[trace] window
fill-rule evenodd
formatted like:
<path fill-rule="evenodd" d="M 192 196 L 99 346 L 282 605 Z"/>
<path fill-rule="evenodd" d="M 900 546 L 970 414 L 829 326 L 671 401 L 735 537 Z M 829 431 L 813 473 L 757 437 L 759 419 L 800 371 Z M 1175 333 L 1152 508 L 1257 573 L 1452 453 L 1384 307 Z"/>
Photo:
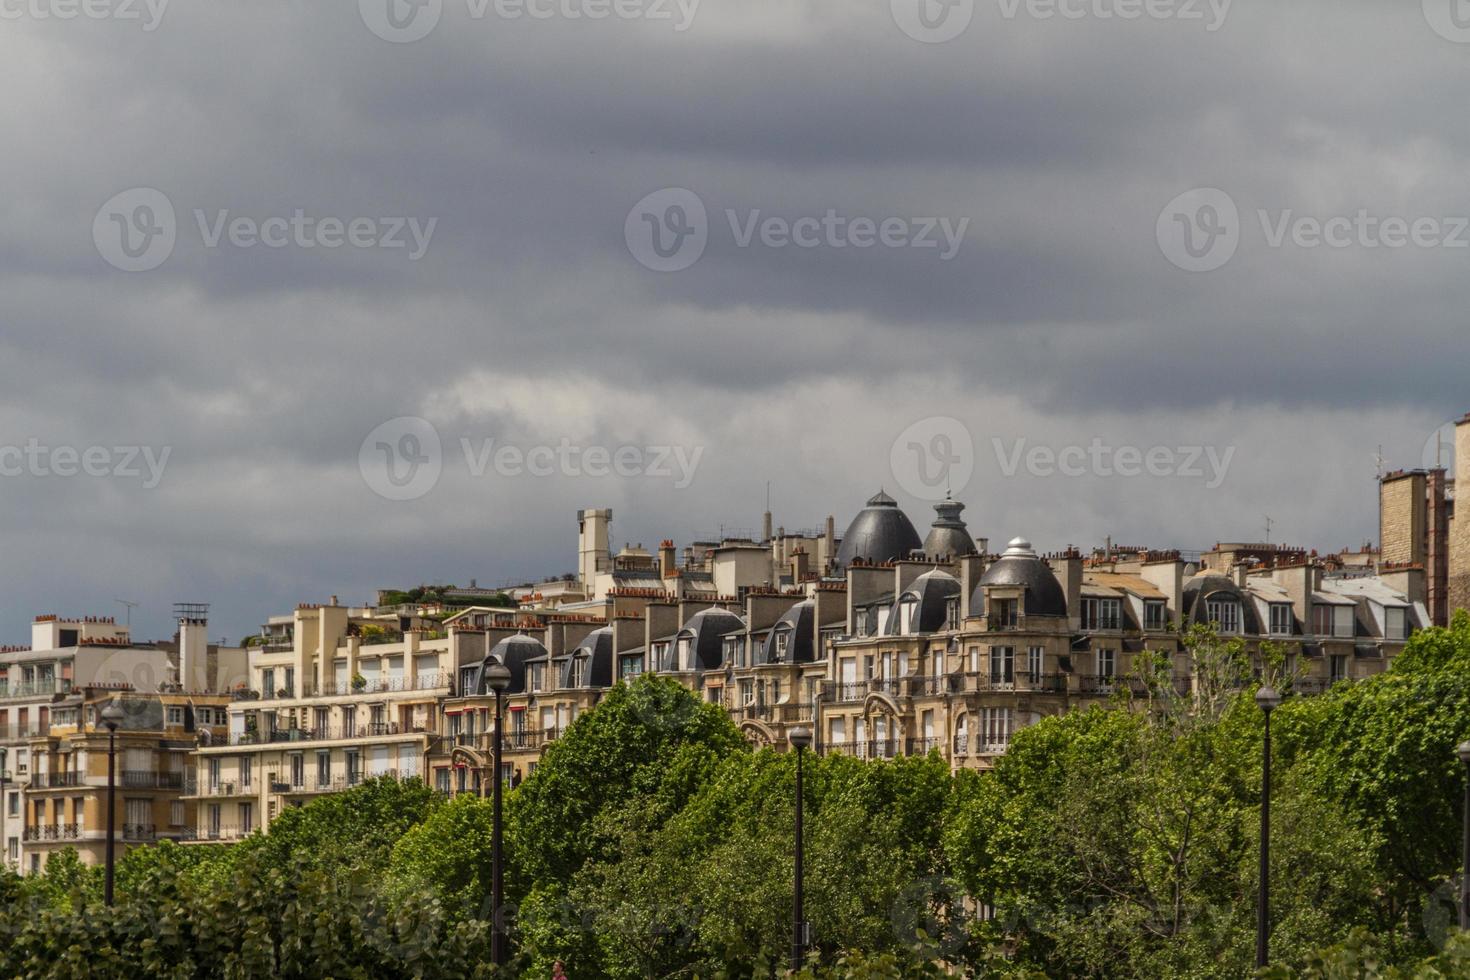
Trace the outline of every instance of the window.
<path fill-rule="evenodd" d="M 460 678 L 459 685 L 459 690 L 462 695 L 470 695 L 478 692 L 474 691 L 476 667 L 463 667 L 459 673 Z"/>
<path fill-rule="evenodd" d="M 946 616 L 943 628 L 946 631 L 958 629 L 960 620 L 960 604 L 958 596 L 946 600 Z"/>
<path fill-rule="evenodd" d="M 671 665 L 668 660 L 669 646 L 669 642 L 660 642 L 652 645 L 652 652 L 654 667 L 654 671 L 665 671 L 670 669 Z"/>
<path fill-rule="evenodd" d="M 252 772 L 253 766 L 251 757 L 247 756 L 242 756 L 239 760 L 239 770 L 241 787 L 248 790 L 252 784 Z"/>
<path fill-rule="evenodd" d="M 902 635 L 909 635 L 915 631 L 916 624 L 914 620 L 914 614 L 917 609 L 917 599 L 913 596 L 906 596 L 900 601 L 899 612 L 900 623 L 898 632 Z"/>
<path fill-rule="evenodd" d="M 1167 625 L 1167 610 L 1166 603 L 1162 600 L 1146 600 L 1144 604 L 1144 628 L 1150 630 L 1166 629 Z"/>
<path fill-rule="evenodd" d="M 450 775 L 449 769 L 445 768 L 439 768 L 435 770 L 435 787 L 437 791 L 443 794 L 449 794 L 451 790 Z"/>
<path fill-rule="evenodd" d="M 1115 676 L 1116 660 L 1115 651 L 1110 649 L 1099 649 L 1096 653 L 1096 664 L 1099 681 L 1105 684 L 1110 683 Z"/>
<path fill-rule="evenodd" d="M 253 832 L 253 804 L 249 802 L 241 802 L 239 805 L 239 831 L 242 836 L 247 836 Z"/>
<path fill-rule="evenodd" d="M 1294 622 L 1292 607 L 1290 603 L 1271 603 L 1270 608 L 1270 621 L 1269 630 L 1272 635 L 1288 635 L 1292 633 Z"/>
<path fill-rule="evenodd" d="M 1044 671 L 1044 646 L 1031 646 L 1028 650 L 1027 668 L 1030 678 L 1034 682 L 1040 679 Z"/>
<path fill-rule="evenodd" d="M 983 708 L 979 714 L 979 729 L 976 735 L 981 744 L 980 751 L 991 752 L 1002 752 L 1008 744 L 1012 731 L 1012 713 L 1010 708 Z"/>
<path fill-rule="evenodd" d="M 736 665 L 740 654 L 740 637 L 726 637 L 722 642 L 722 647 L 723 657 L 725 665 L 730 666 Z"/>
<path fill-rule="evenodd" d="M 1403 639 L 1408 637 L 1406 609 L 1398 607 L 1390 607 L 1385 609 L 1385 639 Z"/>
<path fill-rule="evenodd" d="M 790 637 L 790 629 L 778 631 L 775 637 L 775 658 L 777 662 L 787 663 Z"/>
<path fill-rule="evenodd" d="M 990 605 L 989 626 L 993 629 L 1015 629 L 1019 623 L 1019 602 L 1015 599 L 998 599 L 992 601 Z"/>
<path fill-rule="evenodd" d="M 273 668 L 267 668 L 262 671 L 262 692 L 267 699 L 274 697 L 276 693 L 275 680 L 275 672 Z"/>
<path fill-rule="evenodd" d="M 1332 655 L 1330 658 L 1330 679 L 1333 684 L 1348 678 L 1347 655 Z"/>
<path fill-rule="evenodd" d="M 318 751 L 316 755 L 316 770 L 317 787 L 324 788 L 329 786 L 331 781 L 330 770 L 330 751 Z"/>
<path fill-rule="evenodd" d="M 220 760 L 217 758 L 210 758 L 207 763 L 207 783 L 210 790 L 214 791 L 218 789 L 220 781 Z"/>
<path fill-rule="evenodd" d="M 1223 633 L 1239 633 L 1241 628 L 1241 611 L 1239 601 L 1233 598 L 1210 598 L 1207 603 L 1207 614 L 1210 622 L 1216 625 L 1217 629 Z"/>
<path fill-rule="evenodd" d="M 992 684 L 1001 685 L 1010 685 L 1014 683 L 1014 648 L 1007 646 L 991 647 L 990 656 L 990 680 Z"/>
<path fill-rule="evenodd" d="M 182 801 L 176 800 L 171 802 L 170 809 L 170 827 L 182 827 L 185 823 L 185 805 Z"/>
<path fill-rule="evenodd" d="M 1121 628 L 1121 598 L 1089 598 L 1082 601 L 1082 628 L 1086 630 L 1095 630 L 1102 629 L 1115 630 Z"/>
<path fill-rule="evenodd" d="M 182 707 L 170 706 L 166 709 L 167 713 L 167 724 L 170 726 L 182 726 L 184 722 L 184 712 Z"/>
<path fill-rule="evenodd" d="M 644 657 L 640 654 L 621 657 L 620 665 L 620 679 L 627 679 L 636 677 L 644 673 Z"/>
<path fill-rule="evenodd" d="M 677 648 L 678 668 L 682 670 L 694 670 L 697 666 L 694 662 L 692 655 L 692 647 L 691 638 L 687 636 L 682 636 L 678 639 Z"/>
<path fill-rule="evenodd" d="M 845 741 L 846 729 L 846 719 L 840 718 L 834 718 L 829 721 L 829 744 L 841 744 Z"/>

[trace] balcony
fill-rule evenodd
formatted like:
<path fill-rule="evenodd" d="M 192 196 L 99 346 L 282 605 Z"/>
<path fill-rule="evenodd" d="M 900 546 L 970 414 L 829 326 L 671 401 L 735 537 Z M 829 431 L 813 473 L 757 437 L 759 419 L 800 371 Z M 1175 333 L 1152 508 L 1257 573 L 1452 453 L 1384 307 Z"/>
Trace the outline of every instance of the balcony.
<path fill-rule="evenodd" d="M 326 697 L 448 689 L 452 687 L 452 675 L 447 672 L 435 672 L 414 677 L 396 676 L 367 680 L 360 686 L 355 686 L 349 682 L 330 681 L 319 684 L 308 682 L 303 685 L 303 697 Z"/>
<path fill-rule="evenodd" d="M 140 841 L 151 841 L 156 839 L 157 835 L 155 826 L 151 824 L 124 824 L 122 836 L 123 840 Z"/>
<path fill-rule="evenodd" d="M 824 699 L 836 703 L 851 703 L 863 700 L 869 692 L 869 684 L 865 681 L 822 681 L 822 695 Z"/>
<path fill-rule="evenodd" d="M 181 772 L 155 772 L 143 770 L 124 770 L 118 783 L 122 787 L 128 789 L 183 790 L 185 775 Z"/>
<path fill-rule="evenodd" d="M 229 737 L 229 745 L 246 745 L 339 740 L 421 733 L 419 728 L 407 728 L 395 722 L 375 722 L 365 725 L 320 726 L 308 728 L 282 728 L 263 733 L 258 731 L 232 732 Z"/>
<path fill-rule="evenodd" d="M 30 788 L 35 789 L 68 788 L 82 786 L 82 774 L 75 771 L 55 773 L 34 773 L 31 777 Z"/>
<path fill-rule="evenodd" d="M 251 786 L 239 784 L 235 782 L 220 782 L 212 784 L 207 784 L 196 792 L 196 788 L 192 781 L 186 787 L 186 795 L 195 795 L 203 797 L 223 797 L 246 796 L 254 795 L 254 791 Z"/>
<path fill-rule="evenodd" d="M 19 683 L 15 685 L 0 685 L 0 699 L 17 699 L 72 694 L 72 682 L 68 679 L 63 678 Z"/>
<path fill-rule="evenodd" d="M 253 832 L 252 828 L 232 825 L 220 825 L 204 828 L 185 828 L 179 832 L 179 839 L 184 842 L 229 842 L 243 839 Z"/>
<path fill-rule="evenodd" d="M 26 841 L 43 842 L 73 840 L 80 839 L 80 826 L 75 823 L 54 825 L 30 826 L 23 829 L 22 839 Z"/>

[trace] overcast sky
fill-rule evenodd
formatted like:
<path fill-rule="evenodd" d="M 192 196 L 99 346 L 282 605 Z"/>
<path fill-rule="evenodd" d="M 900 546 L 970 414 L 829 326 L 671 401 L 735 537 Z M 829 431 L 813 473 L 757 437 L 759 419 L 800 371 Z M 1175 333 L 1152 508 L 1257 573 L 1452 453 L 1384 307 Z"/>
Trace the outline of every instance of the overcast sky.
<path fill-rule="evenodd" d="M 716 0 L 390 0 L 222 3 L 89 0 L 94 16 L 69 17 L 71 0 L 0 0 L 0 127 L 6 188 L 0 202 L 0 642 L 24 642 L 34 614 L 124 614 L 114 599 L 136 600 L 136 636 L 167 637 L 173 601 L 212 602 L 212 634 L 233 640 L 300 602 L 369 600 L 375 587 L 522 580 L 574 569 L 577 508 L 611 506 L 615 542 L 680 541 L 759 524 L 768 482 L 776 524 L 813 528 L 833 513 L 840 528 L 884 485 L 923 530 L 947 480 L 977 537 L 1028 536 L 1044 549 L 1114 541 L 1190 549 L 1263 536 L 1327 550 L 1376 537 L 1376 468 L 1420 465 L 1434 429 L 1470 408 L 1464 338 L 1470 285 L 1470 136 L 1464 113 L 1470 34 L 1450 18 L 1453 0 L 1235 0 L 1063 0 L 1034 0 Z"/>

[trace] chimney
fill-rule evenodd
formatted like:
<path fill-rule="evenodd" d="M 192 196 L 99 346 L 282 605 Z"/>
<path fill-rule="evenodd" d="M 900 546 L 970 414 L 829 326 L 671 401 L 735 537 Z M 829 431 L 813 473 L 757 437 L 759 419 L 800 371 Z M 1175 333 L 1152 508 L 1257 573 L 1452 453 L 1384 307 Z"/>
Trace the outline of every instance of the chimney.
<path fill-rule="evenodd" d="M 1456 515 L 1459 519 L 1450 519 L 1448 529 L 1448 593 L 1447 616 L 1451 618 L 1456 610 L 1470 608 L 1470 518 L 1463 512 Z M 1458 489 L 1470 486 L 1470 413 L 1457 421 L 1455 432 L 1455 482 Z M 1470 499 L 1470 493 L 1460 493 L 1459 497 Z"/>
<path fill-rule="evenodd" d="M 794 585 L 798 585 L 807 579 L 810 573 L 810 558 L 804 548 L 798 547 L 792 554 L 789 561 Z"/>
<path fill-rule="evenodd" d="M 330 596 L 330 600 L 329 605 L 336 608 L 339 604 L 339 597 L 335 594 Z"/>
<path fill-rule="evenodd" d="M 1051 561 L 1065 593 L 1068 618 L 1072 628 L 1079 628 L 1081 621 L 1081 594 L 1083 582 L 1083 561 L 1079 553 L 1070 549 L 1061 556 Z"/>
<path fill-rule="evenodd" d="M 661 541 L 659 552 L 659 559 L 660 577 L 666 579 L 673 576 L 677 570 L 676 563 L 676 553 L 674 543 L 668 539 Z"/>
<path fill-rule="evenodd" d="M 762 534 L 762 542 L 770 542 L 772 538 L 772 514 L 768 509 L 763 513 Z"/>
<path fill-rule="evenodd" d="M 200 618 L 180 618 L 179 623 L 178 682 L 187 691 L 203 692 L 211 689 L 208 658 L 207 620 Z"/>
<path fill-rule="evenodd" d="M 824 566 L 830 568 L 835 559 L 836 552 L 835 537 L 835 517 L 829 514 L 825 521 L 824 544 L 825 552 L 822 557 Z"/>
<path fill-rule="evenodd" d="M 984 545 L 979 547 L 982 553 L 959 558 L 961 590 L 960 597 L 960 615 L 962 621 L 979 614 L 971 609 L 971 597 L 986 567 L 986 562 L 984 556 Z"/>

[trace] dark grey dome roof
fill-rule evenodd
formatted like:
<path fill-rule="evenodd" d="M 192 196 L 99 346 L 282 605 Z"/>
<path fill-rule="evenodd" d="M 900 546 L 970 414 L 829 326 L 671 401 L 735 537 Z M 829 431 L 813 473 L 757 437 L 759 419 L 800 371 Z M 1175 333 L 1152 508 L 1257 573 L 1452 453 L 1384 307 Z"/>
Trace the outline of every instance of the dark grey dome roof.
<path fill-rule="evenodd" d="M 759 655 L 758 664 L 784 663 L 808 663 L 814 660 L 814 629 L 815 602 L 808 598 L 791 606 L 773 626 L 767 636 Z M 778 635 L 789 634 L 785 656 L 777 656 Z"/>
<path fill-rule="evenodd" d="M 611 625 L 590 632 L 569 656 L 562 658 L 560 665 L 560 685 L 565 688 L 577 686 L 584 688 L 606 688 L 612 685 L 614 653 L 614 634 Z M 581 672 L 580 685 L 573 685 L 573 661 L 581 658 L 587 662 Z"/>
<path fill-rule="evenodd" d="M 847 566 L 857 559 L 869 562 L 885 562 L 905 557 L 922 546 L 919 535 L 906 515 L 899 509 L 895 500 L 880 491 L 854 519 L 843 534 L 836 558 L 837 565 Z"/>
<path fill-rule="evenodd" d="M 522 634 L 518 634 L 504 638 L 492 648 L 479 666 L 473 670 L 464 695 L 478 695 L 493 694 L 486 684 L 485 671 L 492 662 L 502 662 L 511 672 L 511 683 L 507 693 L 520 693 L 526 690 L 526 664 L 529 660 L 546 657 L 548 652 L 544 645 L 535 638 Z"/>
<path fill-rule="evenodd" d="M 975 553 L 977 548 L 960 514 L 965 508 L 964 503 L 948 499 L 935 504 L 936 517 L 922 545 L 925 555 L 936 557 L 956 557 Z"/>
<path fill-rule="evenodd" d="M 959 581 L 943 570 L 935 569 L 915 578 L 904 591 L 895 604 L 887 622 L 886 635 L 899 635 L 902 623 L 901 609 L 906 601 L 911 599 L 917 604 L 911 618 L 910 633 L 931 633 L 942 629 L 947 619 L 949 600 L 959 595 L 962 587 Z"/>
<path fill-rule="evenodd" d="M 717 607 L 703 610 L 688 619 L 676 635 L 676 643 L 685 639 L 690 639 L 696 670 L 720 669 L 723 665 L 723 640 L 726 635 L 744 629 L 744 622 L 741 617 L 726 609 Z"/>
<path fill-rule="evenodd" d="M 1210 572 L 1202 572 L 1189 579 L 1184 585 L 1183 598 L 1186 617 L 1190 622 L 1209 623 L 1207 601 L 1211 598 L 1221 595 L 1227 596 L 1239 602 L 1242 612 L 1242 626 L 1247 633 L 1262 633 L 1254 602 L 1230 577 Z"/>
<path fill-rule="evenodd" d="M 988 586 L 1022 586 L 1025 590 L 1023 610 L 1026 615 L 1064 617 L 1068 615 L 1065 592 L 1050 568 L 1038 557 L 1027 540 L 1018 538 L 1012 540 L 1005 554 L 990 566 L 981 577 L 971 598 L 971 608 L 978 611 L 984 608 L 984 588 Z"/>

